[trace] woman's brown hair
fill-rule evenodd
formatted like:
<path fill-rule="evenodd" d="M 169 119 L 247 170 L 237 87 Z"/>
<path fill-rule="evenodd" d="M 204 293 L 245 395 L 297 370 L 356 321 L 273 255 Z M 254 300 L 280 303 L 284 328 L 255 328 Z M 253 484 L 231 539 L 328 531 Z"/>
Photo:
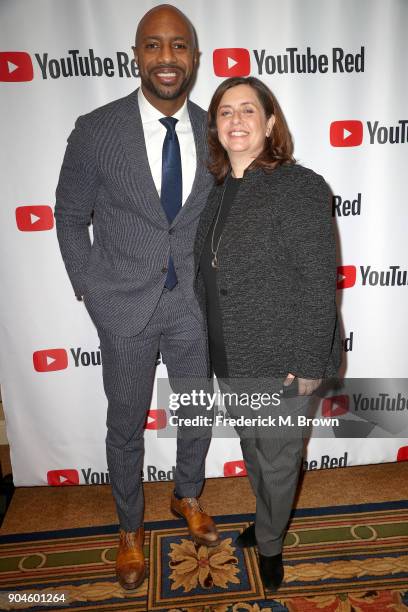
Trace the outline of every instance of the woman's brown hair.
<path fill-rule="evenodd" d="M 263 82 L 254 77 L 233 77 L 222 82 L 216 90 L 210 103 L 208 114 L 209 171 L 215 176 L 217 184 L 223 182 L 231 167 L 227 153 L 219 142 L 216 123 L 217 111 L 224 93 L 229 89 L 239 85 L 247 85 L 254 89 L 267 117 L 275 115 L 275 122 L 270 136 L 265 138 L 265 142 L 263 150 L 248 168 L 262 168 L 271 170 L 278 165 L 296 163 L 293 154 L 293 142 L 284 116 L 276 97 Z"/>

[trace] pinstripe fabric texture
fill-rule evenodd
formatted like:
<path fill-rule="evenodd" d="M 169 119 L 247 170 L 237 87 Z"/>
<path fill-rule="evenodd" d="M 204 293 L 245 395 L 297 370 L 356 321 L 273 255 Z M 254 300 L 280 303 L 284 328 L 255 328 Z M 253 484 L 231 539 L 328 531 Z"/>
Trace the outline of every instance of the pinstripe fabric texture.
<path fill-rule="evenodd" d="M 136 91 L 123 98 L 108 104 L 78 119 L 75 128 L 69 137 L 56 194 L 55 214 L 58 239 L 65 265 L 76 295 L 83 296 L 88 310 L 96 326 L 121 336 L 134 336 L 142 330 L 150 318 L 163 290 L 170 253 L 174 261 L 179 285 L 188 304 L 197 317 L 201 317 L 193 289 L 193 242 L 200 214 L 204 206 L 213 181 L 206 168 L 206 113 L 191 101 L 187 103 L 197 151 L 197 168 L 191 193 L 176 218 L 169 224 L 157 193 L 148 162 Z M 94 241 L 91 246 L 88 227 L 92 217 Z"/>
<path fill-rule="evenodd" d="M 144 453 L 143 428 L 151 400 L 157 352 L 161 351 L 171 380 L 206 378 L 208 373 L 207 341 L 202 315 L 193 290 L 193 244 L 200 213 L 204 206 L 213 181 L 206 168 L 206 113 L 192 102 L 187 103 L 196 146 L 197 166 L 192 191 L 174 220 L 169 224 L 153 181 L 148 161 L 136 92 L 79 118 L 69 138 L 57 189 L 55 213 L 58 238 L 65 265 L 76 295 L 82 296 L 100 336 L 104 386 L 108 402 L 107 427 L 107 456 L 109 472 L 121 528 L 127 531 L 135 531 L 143 522 L 143 494 L 141 481 Z M 175 477 L 177 494 L 187 497 L 198 497 L 203 484 L 205 459 L 210 439 L 204 430 L 195 439 L 179 436 Z M 179 284 L 170 292 L 164 288 L 170 254 L 174 262 Z M 88 226 L 92 218 L 94 241 L 91 245 Z"/>
<path fill-rule="evenodd" d="M 121 527 L 127 531 L 135 531 L 143 522 L 143 493 L 140 477 L 143 466 L 144 444 L 144 424 L 151 400 L 156 356 L 159 349 L 167 367 L 170 381 L 173 388 L 183 384 L 183 391 L 189 392 L 188 383 L 196 379 L 205 379 L 207 371 L 206 344 L 202 326 L 187 306 L 180 289 L 177 285 L 172 291 L 164 291 L 148 324 L 140 334 L 132 337 L 118 337 L 104 330 L 99 331 L 103 364 L 103 376 L 105 392 L 108 399 L 107 428 L 107 456 L 110 478 Z M 198 497 L 203 486 L 205 473 L 205 459 L 211 437 L 211 430 L 203 431 L 200 437 L 195 438 L 178 436 L 175 481 L 176 492 L 183 497 Z"/>

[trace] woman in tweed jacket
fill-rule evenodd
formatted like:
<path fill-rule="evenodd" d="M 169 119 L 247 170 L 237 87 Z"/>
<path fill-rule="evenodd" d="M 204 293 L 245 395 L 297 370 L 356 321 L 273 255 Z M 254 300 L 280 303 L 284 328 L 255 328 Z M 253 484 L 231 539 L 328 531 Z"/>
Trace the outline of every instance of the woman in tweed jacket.
<path fill-rule="evenodd" d="M 207 320 L 210 362 L 222 389 L 235 388 L 240 381 L 256 390 L 257 381 L 274 380 L 279 391 L 284 391 L 280 408 L 292 414 L 306 414 L 309 397 L 325 377 L 335 375 L 340 361 L 340 341 L 338 331 L 335 296 L 336 286 L 336 257 L 328 186 L 321 176 L 295 163 L 291 137 L 280 107 L 273 93 L 258 78 L 229 78 L 216 89 L 209 108 L 209 135 L 210 169 L 216 181 L 200 220 L 195 243 L 196 293 Z M 266 587 L 276 590 L 283 580 L 282 544 L 294 498 L 302 457 L 303 441 L 301 436 L 286 436 L 283 429 L 277 437 L 239 429 L 243 455 L 257 503 L 256 521 L 238 537 L 237 546 L 258 546 L 261 576 Z M 285 397 L 289 395 L 294 396 L 292 403 Z"/>

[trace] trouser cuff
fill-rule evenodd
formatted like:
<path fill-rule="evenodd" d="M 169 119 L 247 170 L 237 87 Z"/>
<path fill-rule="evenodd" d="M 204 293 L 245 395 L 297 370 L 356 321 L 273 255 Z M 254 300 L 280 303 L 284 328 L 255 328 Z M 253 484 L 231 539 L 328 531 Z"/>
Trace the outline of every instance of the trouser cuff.
<path fill-rule="evenodd" d="M 188 484 L 182 485 L 184 484 L 177 484 L 174 490 L 175 496 L 180 499 L 186 497 L 197 498 L 200 496 L 203 484 L 198 485 Z"/>
<path fill-rule="evenodd" d="M 264 543 L 260 542 L 257 542 L 257 547 L 259 552 L 264 556 L 274 556 L 282 552 L 283 544 L 282 538 L 278 540 L 276 540 Z"/>

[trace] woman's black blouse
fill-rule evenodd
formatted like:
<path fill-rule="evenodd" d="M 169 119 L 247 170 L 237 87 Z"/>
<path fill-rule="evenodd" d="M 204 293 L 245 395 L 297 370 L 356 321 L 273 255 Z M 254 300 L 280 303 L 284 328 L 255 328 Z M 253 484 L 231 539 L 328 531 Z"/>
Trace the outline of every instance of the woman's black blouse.
<path fill-rule="evenodd" d="M 208 232 L 204 245 L 200 261 L 200 267 L 206 289 L 207 305 L 207 316 L 210 358 L 215 374 L 218 378 L 228 378 L 228 371 L 222 327 L 222 318 L 219 303 L 218 295 L 219 289 L 217 285 L 217 270 L 211 264 L 214 257 L 212 250 L 217 251 L 220 238 L 222 243 L 225 224 L 236 194 L 243 179 L 237 179 L 230 176 L 226 180 L 225 188 L 222 200 L 213 222 Z M 222 262 L 218 257 L 218 265 L 222 267 Z"/>

